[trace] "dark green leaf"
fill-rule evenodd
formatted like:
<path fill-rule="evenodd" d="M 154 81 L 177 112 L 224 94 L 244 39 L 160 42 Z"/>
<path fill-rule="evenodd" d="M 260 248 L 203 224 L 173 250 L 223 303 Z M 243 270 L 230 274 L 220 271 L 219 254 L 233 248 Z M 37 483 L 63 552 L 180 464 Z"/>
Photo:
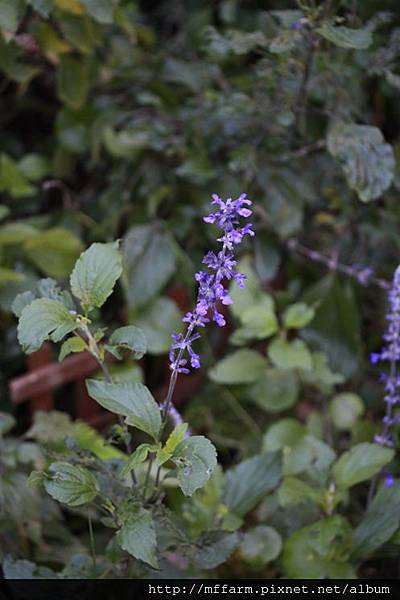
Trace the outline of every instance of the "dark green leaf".
<path fill-rule="evenodd" d="M 171 459 L 177 466 L 177 475 L 180 487 L 186 496 L 191 496 L 195 491 L 203 486 L 212 474 L 217 464 L 216 451 L 212 443 L 206 438 L 202 436 L 192 436 L 179 443 L 175 449 Z"/>
<path fill-rule="evenodd" d="M 46 490 L 55 500 L 70 506 L 78 506 L 92 502 L 99 492 L 99 486 L 97 481 L 90 471 L 82 467 L 63 462 L 56 462 L 51 464 L 49 468 L 50 478 L 44 478 L 43 482 Z"/>
<path fill-rule="evenodd" d="M 153 520 L 151 512 L 145 509 L 138 503 L 125 503 L 120 508 L 118 512 L 118 519 L 120 524 L 120 528 L 117 534 L 117 541 L 121 548 L 137 559 L 141 560 L 156 569 L 158 568 L 158 563 L 156 553 L 156 538 Z"/>
<path fill-rule="evenodd" d="M 263 373 L 267 365 L 265 358 L 259 353 L 255 351 L 247 349 L 243 349 L 235 352 L 224 358 L 215 365 L 209 372 L 209 376 L 214 382 L 224 384 L 231 384 L 252 383 L 258 380 Z"/>
<path fill-rule="evenodd" d="M 376 444 L 366 443 L 361 443 L 353 447 L 342 455 L 338 460 L 334 466 L 333 471 L 338 487 L 349 488 L 358 483 L 371 478 L 393 459 L 394 455 L 394 450 Z"/>
<path fill-rule="evenodd" d="M 281 462 L 280 453 L 270 453 L 257 455 L 244 461 L 226 473 L 226 483 L 222 499 L 225 505 L 234 513 L 240 516 L 243 516 L 255 507 L 266 494 L 271 491 L 278 485 L 281 475 Z"/>
<path fill-rule="evenodd" d="M 160 409 L 147 387 L 139 383 L 110 383 L 105 381 L 91 379 L 86 382 L 89 395 L 97 401 L 103 407 L 117 414 L 124 415 L 127 424 L 132 425 L 145 432 L 154 438 L 158 435 L 161 425 L 161 416 Z"/>
<path fill-rule="evenodd" d="M 142 330 L 135 326 L 125 326 L 114 331 L 109 340 L 109 345 L 113 346 L 119 350 L 129 350 L 135 359 L 141 359 L 147 350 L 147 343 L 146 338 Z"/>

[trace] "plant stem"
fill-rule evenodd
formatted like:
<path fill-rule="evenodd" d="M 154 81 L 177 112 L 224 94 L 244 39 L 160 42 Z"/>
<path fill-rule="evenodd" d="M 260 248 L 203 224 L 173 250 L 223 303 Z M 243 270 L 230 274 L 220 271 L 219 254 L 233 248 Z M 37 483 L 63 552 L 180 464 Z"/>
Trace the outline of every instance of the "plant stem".
<path fill-rule="evenodd" d="M 92 523 L 92 519 L 90 513 L 88 513 L 88 525 L 90 540 L 90 544 L 91 554 L 94 570 L 96 567 L 96 556 L 94 538 L 93 528 Z"/>
<path fill-rule="evenodd" d="M 108 368 L 104 361 L 102 360 L 97 342 L 96 342 L 91 333 L 87 325 L 83 324 L 81 328 L 87 338 L 89 342 L 89 346 L 91 354 L 93 355 L 100 367 L 103 373 L 105 379 L 108 383 L 112 383 L 112 378 Z M 124 440 L 125 447 L 129 455 L 132 453 L 132 447 L 129 440 Z M 119 423 L 127 434 L 127 428 L 125 424 L 121 415 L 118 415 Z M 133 485 L 137 485 L 137 479 L 134 470 L 131 470 L 131 476 Z"/>

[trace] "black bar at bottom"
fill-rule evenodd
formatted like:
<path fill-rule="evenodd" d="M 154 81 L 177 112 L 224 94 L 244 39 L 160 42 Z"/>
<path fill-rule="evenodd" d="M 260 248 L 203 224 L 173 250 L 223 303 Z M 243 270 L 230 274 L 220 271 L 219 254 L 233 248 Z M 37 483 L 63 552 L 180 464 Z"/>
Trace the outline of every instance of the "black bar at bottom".
<path fill-rule="evenodd" d="M 135 600 L 139 598 L 155 600 L 167 597 L 176 600 L 195 598 L 201 600 L 255 598 L 272 600 L 305 598 L 314 600 L 337 598 L 359 600 L 392 599 L 400 597 L 400 579 L 384 580 L 378 579 L 338 580 L 234 579 L 236 580 L 199 579 L 163 580 L 159 579 L 149 580 L 73 580 L 16 579 L 12 580 L 0 580 L 0 600 L 114 600 Z"/>

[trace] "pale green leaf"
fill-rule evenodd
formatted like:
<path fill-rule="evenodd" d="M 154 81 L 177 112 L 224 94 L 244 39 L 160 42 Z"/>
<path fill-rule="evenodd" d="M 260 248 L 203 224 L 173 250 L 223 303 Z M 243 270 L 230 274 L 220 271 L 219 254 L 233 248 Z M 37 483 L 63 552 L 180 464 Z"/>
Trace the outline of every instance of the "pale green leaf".
<path fill-rule="evenodd" d="M 344 392 L 339 394 L 338 394 L 331 400 L 329 408 L 332 421 L 335 427 L 340 430 L 350 430 L 353 426 L 359 417 L 363 415 L 365 408 L 361 397 L 356 394 L 349 392 Z"/>
<path fill-rule="evenodd" d="M 371 478 L 393 459 L 394 455 L 394 451 L 389 448 L 383 447 L 377 444 L 367 443 L 362 443 L 356 445 L 342 455 L 335 464 L 333 470 L 337 485 L 344 488 L 349 488 L 358 483 Z"/>
<path fill-rule="evenodd" d="M 231 384 L 252 383 L 258 380 L 263 373 L 267 365 L 265 358 L 258 352 L 248 349 L 243 349 L 235 352 L 224 358 L 215 365 L 209 372 L 210 379 L 216 383 L 225 384 Z"/>
<path fill-rule="evenodd" d="M 188 423 L 182 423 L 177 425 L 174 429 L 170 434 L 164 446 L 164 450 L 168 453 L 173 453 L 178 445 L 185 439 L 185 434 L 188 428 Z"/>
<path fill-rule="evenodd" d="M 13 33 L 17 29 L 18 25 L 24 14 L 25 10 L 25 6 L 23 0 L 0 0 L 0 29 L 2 29 Z"/>
<path fill-rule="evenodd" d="M 245 562 L 255 567 L 259 568 L 276 559 L 280 554 L 282 547 L 282 539 L 279 533 L 272 527 L 264 525 L 259 525 L 248 530 L 244 535 L 240 545 L 240 554 Z"/>
<path fill-rule="evenodd" d="M 371 31 L 364 29 L 353 29 L 343 26 L 335 26 L 325 23 L 324 25 L 316 29 L 317 33 L 337 46 L 344 48 L 355 49 L 360 50 L 368 48 L 372 43 L 373 40 Z"/>
<path fill-rule="evenodd" d="M 72 353 L 78 353 L 88 349 L 86 342 L 80 337 L 72 337 L 68 339 L 62 344 L 59 355 L 58 360 L 61 361 L 67 356 Z"/>
<path fill-rule="evenodd" d="M 304 303 L 299 302 L 289 306 L 285 311 L 283 317 L 284 326 L 288 329 L 293 328 L 300 328 L 304 327 L 309 324 L 312 320 L 315 314 L 315 310 Z"/>
<path fill-rule="evenodd" d="M 299 382 L 294 370 L 289 370 L 272 368 L 266 370 L 252 388 L 250 392 L 252 401 L 265 411 L 270 412 L 277 412 L 285 410 L 293 406 L 297 401 L 299 390 Z"/>
<path fill-rule="evenodd" d="M 273 340 L 268 349 L 268 355 L 269 357 L 276 367 L 283 369 L 303 369 L 309 371 L 312 369 L 312 356 L 306 344 L 300 339 L 289 341 L 282 337 L 280 337 Z"/>
<path fill-rule="evenodd" d="M 146 460 L 149 452 L 157 452 L 158 446 L 146 443 L 139 445 L 129 457 L 119 473 L 119 478 L 125 478 L 130 472 L 136 468 Z"/>
<path fill-rule="evenodd" d="M 94 19 L 100 23 L 105 24 L 111 24 L 113 21 L 113 12 L 114 8 L 113 4 L 113 0 L 81 0 L 82 3 L 86 8 L 88 12 Z"/>

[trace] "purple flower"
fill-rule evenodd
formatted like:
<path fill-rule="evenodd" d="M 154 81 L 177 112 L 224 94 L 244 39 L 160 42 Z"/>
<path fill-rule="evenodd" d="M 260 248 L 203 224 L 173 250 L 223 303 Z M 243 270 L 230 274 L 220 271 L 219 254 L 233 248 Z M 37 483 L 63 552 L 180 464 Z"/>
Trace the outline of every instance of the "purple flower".
<path fill-rule="evenodd" d="M 240 288 L 244 287 L 245 275 L 236 271 L 237 262 L 232 251 L 243 239 L 245 235 L 255 236 L 250 224 L 241 225 L 241 219 L 249 217 L 253 212 L 248 208 L 252 203 L 243 193 L 236 200 L 228 199 L 224 201 L 217 195 L 213 193 L 211 205 L 217 205 L 217 210 L 204 217 L 204 222 L 215 225 L 222 231 L 222 235 L 216 240 L 223 245 L 219 252 L 210 251 L 204 256 L 203 263 L 207 267 L 207 271 L 199 271 L 195 276 L 198 286 L 198 291 L 195 309 L 184 316 L 183 321 L 188 324 L 186 335 L 174 333 L 172 337 L 173 341 L 170 351 L 170 368 L 175 373 L 188 373 L 186 354 L 189 357 L 191 368 L 200 368 L 200 356 L 192 349 L 192 343 L 201 336 L 194 332 L 196 328 L 205 326 L 211 319 L 220 327 L 226 324 L 224 317 L 218 310 L 218 304 L 229 305 L 233 303 L 228 291 L 224 285 L 224 281 L 235 280 Z"/>
<path fill-rule="evenodd" d="M 394 407 L 400 404 L 400 377 L 397 371 L 397 364 L 400 358 L 400 267 L 398 267 L 395 272 L 392 285 L 388 294 L 388 301 L 389 307 L 386 319 L 388 322 L 388 327 L 383 337 L 385 344 L 379 353 L 372 353 L 370 358 L 373 365 L 379 362 L 388 363 L 389 367 L 389 373 L 381 373 L 381 380 L 384 384 L 385 393 L 384 398 L 386 405 L 386 411 L 383 421 L 383 425 L 382 432 L 374 437 L 374 441 L 379 444 L 390 447 L 395 447 L 395 441 L 393 435 L 392 427 L 400 421 L 399 416 L 393 414 Z"/>
<path fill-rule="evenodd" d="M 395 485 L 395 481 L 394 476 L 388 473 L 385 473 L 384 476 L 384 480 L 385 486 L 389 488 L 394 486 Z"/>

